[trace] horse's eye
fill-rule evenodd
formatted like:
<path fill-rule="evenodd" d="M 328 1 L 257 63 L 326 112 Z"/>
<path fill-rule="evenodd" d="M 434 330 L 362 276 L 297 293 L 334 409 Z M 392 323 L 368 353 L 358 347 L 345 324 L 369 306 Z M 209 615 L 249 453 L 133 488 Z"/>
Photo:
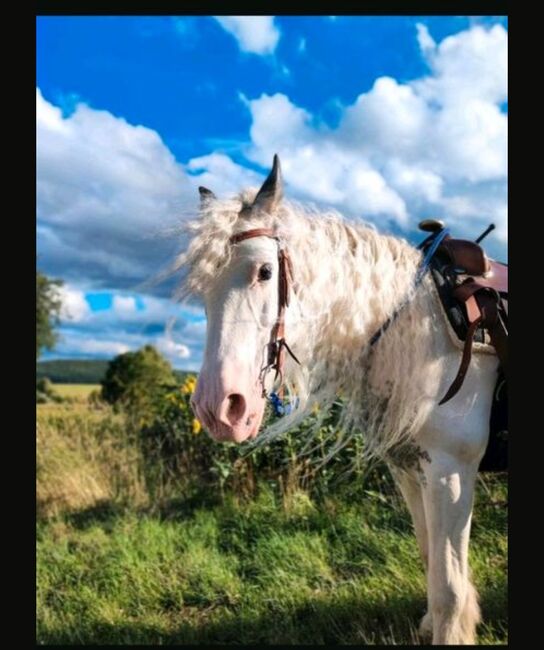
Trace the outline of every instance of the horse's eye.
<path fill-rule="evenodd" d="M 259 276 L 258 274 L 259 281 L 264 281 L 269 280 L 272 276 L 272 265 L 267 263 L 267 264 L 262 265 L 259 270 Z"/>

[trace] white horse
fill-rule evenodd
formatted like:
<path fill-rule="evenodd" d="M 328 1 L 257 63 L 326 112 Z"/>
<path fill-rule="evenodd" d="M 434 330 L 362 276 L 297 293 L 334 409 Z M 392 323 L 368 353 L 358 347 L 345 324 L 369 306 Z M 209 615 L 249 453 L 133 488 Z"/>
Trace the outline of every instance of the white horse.
<path fill-rule="evenodd" d="M 181 293 L 199 295 L 206 305 L 207 339 L 204 360 L 193 399 L 193 408 L 206 429 L 216 440 L 240 442 L 257 437 L 265 408 L 263 388 L 272 389 L 272 373 L 263 377 L 263 350 L 284 336 L 300 364 L 287 354 L 282 376 L 286 387 L 297 399 L 293 410 L 260 435 L 265 441 L 299 423 L 319 403 L 324 411 L 340 392 L 345 405 L 340 429 L 347 435 L 354 431 L 363 432 L 367 455 L 386 459 L 410 511 L 427 577 L 428 608 L 419 628 L 422 636 L 432 636 L 433 644 L 473 644 L 480 615 L 477 593 L 470 579 L 468 552 L 475 479 L 487 443 L 489 415 L 499 360 L 492 354 L 475 354 L 463 384 L 454 398 L 440 407 L 438 403 L 457 374 L 461 353 L 452 341 L 432 279 L 428 277 L 414 290 L 414 280 L 422 254 L 402 239 L 380 234 L 370 227 L 346 222 L 335 212 L 322 213 L 283 199 L 279 160 L 275 157 L 273 170 L 259 191 L 247 190 L 231 200 L 218 200 L 212 192 L 202 187 L 200 217 L 188 224 L 192 235 L 187 251 L 179 257 L 175 267 L 187 266 L 188 274 Z M 373 348 L 368 340 L 408 296 L 410 300 Z M 277 285 L 283 281 L 292 285 L 289 305 Z M 289 253 L 291 264 L 282 263 L 279 249 Z M 253 231 L 247 239 L 237 235 Z"/>

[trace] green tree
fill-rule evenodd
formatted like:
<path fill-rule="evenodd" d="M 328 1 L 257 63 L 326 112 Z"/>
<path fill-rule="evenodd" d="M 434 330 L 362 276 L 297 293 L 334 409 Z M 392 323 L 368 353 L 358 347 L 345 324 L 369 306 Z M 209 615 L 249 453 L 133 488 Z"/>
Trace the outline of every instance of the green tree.
<path fill-rule="evenodd" d="M 36 357 L 38 359 L 43 348 L 52 349 L 57 341 L 57 335 L 54 329 L 59 324 L 59 316 L 62 303 L 58 288 L 62 285 L 62 281 L 57 279 L 51 279 L 38 271 L 36 273 Z"/>
<path fill-rule="evenodd" d="M 116 405 L 123 405 L 136 414 L 143 420 L 147 420 L 151 415 L 157 400 L 158 394 L 177 385 L 177 381 L 170 363 L 151 345 L 147 345 L 137 351 L 125 353 L 117 356 L 109 363 L 105 376 L 101 383 L 101 396 L 106 402 Z"/>

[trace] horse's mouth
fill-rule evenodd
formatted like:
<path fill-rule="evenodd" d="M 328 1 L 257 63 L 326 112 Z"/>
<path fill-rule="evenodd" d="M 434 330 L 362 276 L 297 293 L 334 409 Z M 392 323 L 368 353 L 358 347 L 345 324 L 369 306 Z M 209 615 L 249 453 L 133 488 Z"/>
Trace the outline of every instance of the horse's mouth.
<path fill-rule="evenodd" d="M 212 420 L 205 417 L 201 419 L 202 424 L 211 437 L 218 442 L 234 442 L 239 444 L 248 440 L 256 438 L 259 432 L 262 421 L 264 410 L 263 413 L 252 413 L 246 417 L 241 426 L 231 426 L 223 422 L 214 419 Z"/>

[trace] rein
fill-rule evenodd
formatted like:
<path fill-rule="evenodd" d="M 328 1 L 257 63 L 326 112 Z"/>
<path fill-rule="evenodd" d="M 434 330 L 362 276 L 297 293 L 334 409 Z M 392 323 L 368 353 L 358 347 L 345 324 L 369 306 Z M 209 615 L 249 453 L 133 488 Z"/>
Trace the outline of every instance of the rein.
<path fill-rule="evenodd" d="M 230 243 L 234 245 L 251 238 L 260 237 L 267 237 L 276 241 L 278 249 L 278 313 L 275 324 L 272 328 L 269 341 L 266 347 L 266 359 L 259 373 L 259 378 L 262 388 L 262 397 L 268 398 L 271 402 L 277 416 L 285 414 L 285 408 L 282 403 L 284 378 L 283 371 L 285 360 L 285 350 L 299 366 L 300 362 L 290 348 L 285 339 L 285 313 L 290 301 L 290 287 L 293 277 L 292 263 L 286 249 L 281 246 L 280 239 L 272 229 L 264 228 L 257 228 L 233 235 L 230 239 Z M 271 370 L 275 370 L 274 382 L 280 377 L 280 385 L 277 391 L 268 395 L 265 385 L 266 376 Z"/>

